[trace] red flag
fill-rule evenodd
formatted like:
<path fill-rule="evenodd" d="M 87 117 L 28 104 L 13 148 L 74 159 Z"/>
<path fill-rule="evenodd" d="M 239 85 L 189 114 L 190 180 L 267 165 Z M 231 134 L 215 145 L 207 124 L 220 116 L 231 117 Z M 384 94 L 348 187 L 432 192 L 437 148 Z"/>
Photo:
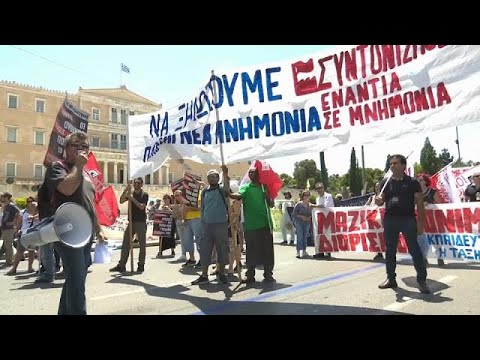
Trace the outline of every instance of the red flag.
<path fill-rule="evenodd" d="M 259 178 L 259 182 L 267 187 L 270 198 L 274 199 L 277 197 L 280 190 L 283 186 L 283 182 L 280 178 L 278 174 L 274 172 L 270 166 L 264 161 L 259 160 L 255 160 L 252 164 L 251 168 L 256 168 L 258 172 Z"/>
<path fill-rule="evenodd" d="M 112 187 L 110 186 L 106 187 L 103 176 L 100 170 L 93 152 L 89 152 L 88 160 L 84 168 L 85 173 L 88 175 L 88 180 L 93 184 L 95 191 L 95 207 L 97 214 L 98 222 L 104 226 L 109 226 L 113 224 L 119 215 L 119 210 L 116 196 Z"/>

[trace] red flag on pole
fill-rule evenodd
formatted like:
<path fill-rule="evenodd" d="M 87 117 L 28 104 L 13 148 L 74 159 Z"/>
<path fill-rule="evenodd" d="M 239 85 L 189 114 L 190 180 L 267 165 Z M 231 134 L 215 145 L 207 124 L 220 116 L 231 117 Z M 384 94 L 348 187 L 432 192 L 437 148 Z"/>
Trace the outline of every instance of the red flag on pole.
<path fill-rule="evenodd" d="M 90 152 L 84 170 L 88 176 L 88 178 L 93 185 L 95 190 L 95 207 L 97 214 L 98 222 L 104 226 L 109 226 L 113 224 L 119 215 L 119 210 L 116 196 L 112 187 L 110 186 L 106 187 L 103 176 L 100 170 L 93 152 Z"/>
<path fill-rule="evenodd" d="M 264 185 L 268 188 L 268 193 L 271 199 L 275 199 L 277 197 L 280 190 L 283 186 L 283 182 L 280 178 L 278 174 L 273 171 L 269 164 L 262 160 L 255 160 L 252 164 L 250 168 L 256 168 L 258 172 L 260 184 Z"/>

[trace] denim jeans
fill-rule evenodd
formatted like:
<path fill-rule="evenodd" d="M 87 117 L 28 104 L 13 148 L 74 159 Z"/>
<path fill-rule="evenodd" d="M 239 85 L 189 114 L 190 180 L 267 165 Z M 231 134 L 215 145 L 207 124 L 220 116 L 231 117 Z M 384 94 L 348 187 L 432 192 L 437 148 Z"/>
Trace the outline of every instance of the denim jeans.
<path fill-rule="evenodd" d="M 297 251 L 305 251 L 307 246 L 307 241 L 309 233 L 310 225 L 310 223 L 300 221 L 296 221 L 295 225 L 297 236 L 297 242 L 296 247 Z"/>
<path fill-rule="evenodd" d="M 58 315 L 86 315 L 86 306 L 85 285 L 87 273 L 87 269 L 89 265 L 91 257 L 91 242 L 79 249 L 70 248 L 60 242 L 56 242 L 54 246 L 61 258 L 65 275 L 65 282 L 63 287 L 59 306 Z"/>
<path fill-rule="evenodd" d="M 55 276 L 55 269 L 54 248 L 54 244 L 55 243 L 51 242 L 40 247 L 40 256 L 41 262 L 45 271 L 42 273 L 40 273 L 40 278 L 50 281 L 53 281 Z"/>
<path fill-rule="evenodd" d="M 427 274 L 426 267 L 424 261 L 417 239 L 417 225 L 415 217 L 399 216 L 384 216 L 384 235 L 386 247 L 386 270 L 388 279 L 395 280 L 396 275 L 395 271 L 396 267 L 396 256 L 399 234 L 401 231 L 405 239 L 409 252 L 412 257 L 414 266 L 417 273 L 417 282 L 422 283 L 426 282 Z"/>
<path fill-rule="evenodd" d="M 200 252 L 200 245 L 202 233 L 201 219 L 199 218 L 194 219 L 186 220 L 184 234 L 184 251 L 189 252 L 194 251 L 194 241 L 197 246 L 197 251 Z"/>
<path fill-rule="evenodd" d="M 185 225 L 182 221 L 183 220 L 175 219 L 175 222 L 178 236 L 180 240 L 181 246 L 181 251 L 182 255 L 186 255 L 186 253 L 184 245 L 184 241 Z"/>

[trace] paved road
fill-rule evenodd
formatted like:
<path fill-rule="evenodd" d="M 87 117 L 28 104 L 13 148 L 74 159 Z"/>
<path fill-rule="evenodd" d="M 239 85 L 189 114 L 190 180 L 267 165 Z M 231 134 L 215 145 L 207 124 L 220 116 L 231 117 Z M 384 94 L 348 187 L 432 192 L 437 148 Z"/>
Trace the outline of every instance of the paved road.
<path fill-rule="evenodd" d="M 261 270 L 256 275 L 258 282 L 250 286 L 240 285 L 237 280 L 228 285 L 219 284 L 212 275 L 210 284 L 194 287 L 189 283 L 199 275 L 196 269 L 183 267 L 173 258 L 155 259 L 157 248 L 147 247 L 146 271 L 142 274 L 127 273 L 123 275 L 108 272 L 118 259 L 121 252 L 115 250 L 112 264 L 94 265 L 87 279 L 87 305 L 89 314 L 260 314 L 300 314 L 304 315 L 375 314 L 480 314 L 480 301 L 478 295 L 480 284 L 480 264 L 470 263 L 448 263 L 444 269 L 433 265 L 429 268 L 429 285 L 435 294 L 422 296 L 416 287 L 415 272 L 410 259 L 399 259 L 397 270 L 398 290 L 378 290 L 377 285 L 385 279 L 384 264 L 372 261 L 372 254 L 357 254 L 351 253 L 335 254 L 336 260 L 328 261 L 295 258 L 295 247 L 275 245 L 276 264 L 274 273 L 276 284 L 263 284 Z M 6 269 L 0 269 L 0 314 L 56 314 L 63 280 L 59 279 L 52 285 L 37 285 L 33 283 L 36 276 L 24 273 L 27 263 L 21 262 L 17 277 L 4 276 Z"/>

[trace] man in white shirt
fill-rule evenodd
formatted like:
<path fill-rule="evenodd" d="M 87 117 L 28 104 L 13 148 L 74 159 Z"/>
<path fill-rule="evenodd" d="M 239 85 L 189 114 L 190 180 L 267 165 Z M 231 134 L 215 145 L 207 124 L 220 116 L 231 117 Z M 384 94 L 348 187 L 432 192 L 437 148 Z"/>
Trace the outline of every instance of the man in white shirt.
<path fill-rule="evenodd" d="M 331 194 L 326 192 L 325 191 L 323 183 L 319 182 L 319 183 L 315 184 L 315 189 L 318 193 L 319 195 L 316 199 L 316 203 L 317 207 L 322 208 L 330 208 L 334 207 L 334 202 L 333 198 Z M 318 253 L 313 256 L 313 258 L 320 259 L 324 259 L 329 260 L 333 259 L 330 252 L 326 255 L 323 253 Z M 318 245 L 316 243 L 316 249 L 318 249 Z"/>
<path fill-rule="evenodd" d="M 287 209 L 289 207 L 293 208 L 295 204 L 293 200 L 292 201 L 292 196 L 290 192 L 285 192 L 284 195 L 286 201 L 282 201 L 281 205 L 282 215 L 282 224 L 281 222 L 283 240 L 282 245 L 288 245 L 287 239 L 287 235 L 290 234 L 290 245 L 294 245 L 295 237 L 295 231 L 293 223 L 290 215 Z"/>

